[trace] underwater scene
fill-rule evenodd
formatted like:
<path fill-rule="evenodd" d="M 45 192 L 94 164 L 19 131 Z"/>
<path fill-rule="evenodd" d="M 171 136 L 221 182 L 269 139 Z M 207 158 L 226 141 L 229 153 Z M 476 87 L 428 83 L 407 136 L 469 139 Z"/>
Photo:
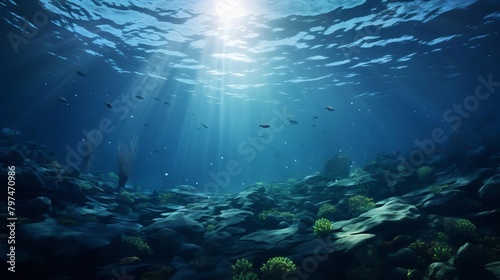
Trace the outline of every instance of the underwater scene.
<path fill-rule="evenodd" d="M 500 280 L 500 1 L 384 0 L 85 0 L 0 0 L 2 99 L 0 103 L 0 241 L 1 279 L 206 280 Z"/>

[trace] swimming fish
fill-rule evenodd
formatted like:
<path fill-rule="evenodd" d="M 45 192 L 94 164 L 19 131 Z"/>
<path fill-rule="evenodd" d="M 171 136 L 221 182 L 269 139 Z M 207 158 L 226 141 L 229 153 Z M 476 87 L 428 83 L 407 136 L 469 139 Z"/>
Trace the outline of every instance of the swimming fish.
<path fill-rule="evenodd" d="M 269 128 L 270 126 L 270 125 L 266 123 L 264 124 L 260 124 L 259 127 L 265 128 Z"/>
<path fill-rule="evenodd" d="M 318 119 L 320 117 L 316 116 L 313 116 L 313 119 Z"/>
<path fill-rule="evenodd" d="M 135 97 L 140 100 L 143 100 L 145 98 L 139 95 L 136 95 Z"/>
<path fill-rule="evenodd" d="M 118 261 L 118 264 L 124 264 L 122 265 L 129 264 L 135 263 L 140 261 L 142 260 L 138 257 L 134 256 L 130 257 L 125 257 Z"/>
<path fill-rule="evenodd" d="M 106 106 L 109 108 L 113 108 L 111 103 L 107 102 L 106 101 Z"/>
<path fill-rule="evenodd" d="M 288 120 L 288 121 L 293 124 L 298 124 L 298 121 L 291 119 Z"/>
<path fill-rule="evenodd" d="M 86 74 L 84 74 L 84 73 L 80 71 L 76 71 L 77 74 L 81 76 L 86 76 Z"/>
<path fill-rule="evenodd" d="M 326 106 L 325 109 L 327 109 L 329 111 L 334 111 L 334 108 L 333 107 L 329 105 L 330 106 Z"/>
<path fill-rule="evenodd" d="M 57 96 L 57 99 L 62 102 L 67 104 L 68 103 L 66 99 L 65 98 L 61 96 Z"/>
<path fill-rule="evenodd" d="M 168 102 L 164 102 L 164 104 L 169 105 L 171 104 Z"/>
<path fill-rule="evenodd" d="M 152 97 L 155 99 L 159 101 L 160 99 L 157 97 Z"/>
<path fill-rule="evenodd" d="M 207 128 L 208 130 L 209 128 L 209 126 L 203 123 L 201 123 L 203 127 Z"/>

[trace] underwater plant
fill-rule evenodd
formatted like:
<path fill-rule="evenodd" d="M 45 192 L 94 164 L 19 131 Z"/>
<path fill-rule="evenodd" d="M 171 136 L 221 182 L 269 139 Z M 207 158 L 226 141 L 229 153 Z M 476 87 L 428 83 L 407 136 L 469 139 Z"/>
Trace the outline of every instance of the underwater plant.
<path fill-rule="evenodd" d="M 137 144 L 137 138 L 138 137 L 134 136 L 128 145 L 121 143 L 119 144 L 118 149 L 119 175 L 118 173 L 119 180 L 118 187 L 119 191 L 121 191 L 127 183 L 129 175 L 132 169 L 133 165 L 137 152 L 138 147 Z"/>
<path fill-rule="evenodd" d="M 244 258 L 236 260 L 236 261 L 234 265 L 231 265 L 231 268 L 233 276 L 236 275 L 245 274 L 253 272 L 253 263 L 248 260 L 248 259 L 247 259 Z"/>
<path fill-rule="evenodd" d="M 372 198 L 369 198 L 365 196 L 359 195 L 351 197 L 348 201 L 349 209 L 350 213 L 354 215 L 356 215 L 355 216 L 368 211 L 374 208 L 375 207 L 375 203 L 374 203 Z"/>
<path fill-rule="evenodd" d="M 289 222 L 293 222 L 294 218 L 294 215 L 290 212 L 281 212 L 277 210 L 279 209 L 273 208 L 272 209 L 261 211 L 257 216 L 260 220 L 264 221 L 271 215 L 272 215 L 283 218 L 285 221 Z"/>
<path fill-rule="evenodd" d="M 323 218 L 319 218 L 321 219 L 316 220 L 314 225 L 313 227 L 313 231 L 316 236 L 321 237 L 325 237 L 329 235 L 333 230 L 333 226 L 330 220 Z"/>
<path fill-rule="evenodd" d="M 123 205 L 131 204 L 135 201 L 134 200 L 131 196 L 129 192 L 125 191 L 122 191 L 121 193 L 120 191 L 117 201 L 120 204 L 125 204 Z"/>
<path fill-rule="evenodd" d="M 280 279 L 287 274 L 290 274 L 295 272 L 297 268 L 296 267 L 292 260 L 286 257 L 273 257 L 266 262 L 260 269 L 262 273 L 263 279 L 273 280 Z"/>
<path fill-rule="evenodd" d="M 331 219 L 337 214 L 338 210 L 334 205 L 327 203 L 325 204 L 323 204 L 318 210 L 317 217 L 322 218 L 327 218 Z"/>
<path fill-rule="evenodd" d="M 444 223 L 444 227 L 445 231 L 449 236 L 453 240 L 459 243 L 466 241 L 473 241 L 476 237 L 476 226 L 470 221 L 466 219 L 458 218 L 445 218 Z"/>
<path fill-rule="evenodd" d="M 132 250 L 134 254 L 136 253 L 143 256 L 151 255 L 153 252 L 147 241 L 140 237 L 136 236 L 122 236 L 122 242 Z"/>
<path fill-rule="evenodd" d="M 254 272 L 250 272 L 250 273 L 234 275 L 232 278 L 232 280 L 259 280 L 258 276 Z"/>
<path fill-rule="evenodd" d="M 433 255 L 433 259 L 436 261 L 441 262 L 445 262 L 449 260 L 451 258 L 452 254 L 452 248 L 448 246 L 444 245 L 439 245 L 434 246 L 433 251 L 434 251 Z"/>

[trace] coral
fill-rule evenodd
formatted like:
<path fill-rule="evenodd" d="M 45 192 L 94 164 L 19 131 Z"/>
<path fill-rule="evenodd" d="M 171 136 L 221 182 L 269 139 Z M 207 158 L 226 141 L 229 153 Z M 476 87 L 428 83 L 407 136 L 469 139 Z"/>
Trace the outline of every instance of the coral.
<path fill-rule="evenodd" d="M 477 246 L 478 250 L 482 252 L 482 253 L 493 261 L 497 261 L 500 260 L 500 238 L 492 236 L 485 236 L 479 240 Z"/>
<path fill-rule="evenodd" d="M 445 231 L 449 236 L 452 240 L 457 242 L 458 245 L 464 242 L 473 241 L 476 237 L 476 227 L 473 223 L 466 219 L 456 218 L 446 218 L 444 222 L 444 227 Z"/>
<path fill-rule="evenodd" d="M 284 276 L 295 272 L 297 268 L 296 267 L 292 260 L 286 257 L 273 257 L 266 262 L 260 269 L 262 273 L 263 279 L 267 279 L 271 280 L 280 279 Z"/>
<path fill-rule="evenodd" d="M 134 200 L 131 196 L 129 192 L 125 191 L 121 191 L 119 195 L 117 201 L 119 204 L 128 205 L 126 204 L 131 204 L 135 201 Z"/>
<path fill-rule="evenodd" d="M 289 186 L 282 184 L 270 184 L 266 186 L 265 187 L 265 193 L 271 196 L 279 196 L 286 195 L 290 194 L 290 190 Z"/>
<path fill-rule="evenodd" d="M 231 265 L 231 268 L 233 276 L 235 275 L 246 274 L 253 272 L 253 263 L 248 260 L 244 258 L 236 260 L 236 261 L 234 265 Z"/>
<path fill-rule="evenodd" d="M 334 205 L 326 203 L 327 204 L 323 204 L 318 210 L 317 217 L 322 218 L 327 218 L 331 219 L 336 215 L 338 211 L 336 207 Z"/>
<path fill-rule="evenodd" d="M 143 239 L 139 237 L 135 236 L 122 236 L 122 242 L 136 253 L 144 256 L 145 255 L 150 255 L 153 253 L 151 248 L 147 242 Z"/>
<path fill-rule="evenodd" d="M 369 198 L 365 196 L 359 195 L 349 198 L 348 202 L 349 206 L 349 211 L 355 216 L 372 209 L 375 207 L 375 203 L 374 203 L 372 198 Z"/>
<path fill-rule="evenodd" d="M 444 245 L 439 245 L 439 244 L 435 246 L 434 245 L 433 252 L 434 250 L 433 259 L 436 261 L 441 262 L 445 262 L 449 260 L 451 258 L 452 254 L 452 248 L 448 246 Z"/>
<path fill-rule="evenodd" d="M 181 196 L 178 194 L 173 193 L 169 192 L 163 192 L 161 193 L 156 193 L 154 199 L 157 202 L 163 204 L 168 204 L 166 203 L 175 204 L 183 204 Z"/>
<path fill-rule="evenodd" d="M 321 237 L 325 237 L 329 235 L 333 230 L 333 226 L 330 220 L 323 218 L 316 220 L 314 225 L 313 227 L 313 231 L 316 236 Z"/>
<path fill-rule="evenodd" d="M 233 275 L 232 280 L 259 280 L 258 275 L 253 272 L 249 272 L 251 273 L 242 273 L 237 275 Z"/>
<path fill-rule="evenodd" d="M 294 220 L 294 216 L 292 213 L 288 212 L 281 212 L 276 209 L 277 208 L 272 208 L 272 209 L 261 211 L 263 212 L 259 213 L 257 217 L 261 220 L 264 221 L 268 218 L 269 215 L 273 215 L 278 217 L 282 217 L 285 221 L 290 222 L 291 222 Z"/>

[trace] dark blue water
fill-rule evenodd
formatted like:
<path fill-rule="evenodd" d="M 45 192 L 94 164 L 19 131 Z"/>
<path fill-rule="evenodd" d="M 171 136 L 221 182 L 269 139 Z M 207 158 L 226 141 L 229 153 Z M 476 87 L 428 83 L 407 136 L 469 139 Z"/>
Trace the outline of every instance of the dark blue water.
<path fill-rule="evenodd" d="M 1 1 L 1 20 L 2 101 L 0 105 L 0 126 L 18 130 L 25 139 L 43 144 L 53 151 L 60 162 L 79 164 L 78 148 L 84 138 L 82 131 L 101 128 L 103 136 L 97 147 L 90 172 L 117 172 L 117 147 L 120 142 L 128 142 L 134 136 L 138 136 L 138 152 L 130 180 L 146 189 L 186 184 L 202 188 L 214 183 L 226 191 L 237 191 L 257 181 L 275 181 L 301 177 L 321 170 L 330 157 L 340 152 L 351 155 L 355 167 L 363 166 L 381 152 L 410 152 L 416 142 L 431 138 L 436 128 L 446 139 L 436 148 L 445 148 L 453 135 L 475 141 L 497 141 L 499 134 L 497 112 L 498 105 L 500 5 L 499 1 L 342 1 L 343 5 L 324 1 L 255 1 L 250 5 L 243 1 L 37 1 Z M 58 100 L 56 96 L 65 97 L 67 104 Z M 270 128 L 259 128 L 264 123 L 272 124 Z"/>

